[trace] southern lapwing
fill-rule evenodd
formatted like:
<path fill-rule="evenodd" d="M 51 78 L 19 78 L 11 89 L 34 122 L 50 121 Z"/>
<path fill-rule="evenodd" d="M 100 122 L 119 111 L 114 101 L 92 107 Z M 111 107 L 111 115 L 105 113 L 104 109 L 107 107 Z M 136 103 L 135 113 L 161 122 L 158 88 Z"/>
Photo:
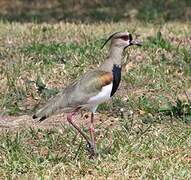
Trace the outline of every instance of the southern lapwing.
<path fill-rule="evenodd" d="M 96 145 L 94 137 L 94 114 L 99 104 L 100 104 L 108 100 L 114 95 L 118 88 L 121 78 L 121 74 L 122 54 L 124 50 L 128 47 L 132 45 L 136 45 L 141 46 L 141 42 L 137 40 L 134 40 L 131 34 L 127 32 L 116 32 L 109 37 L 105 42 L 102 47 L 103 48 L 109 40 L 110 42 L 111 40 L 108 56 L 104 62 L 97 68 L 84 74 L 81 78 L 72 83 L 63 89 L 57 96 L 52 99 L 42 108 L 33 116 L 34 119 L 38 117 L 40 122 L 44 120 L 53 114 L 60 113 L 67 113 L 67 120 L 81 135 L 87 142 L 91 156 L 94 156 L 96 153 Z M 78 111 L 83 109 L 87 109 L 91 111 L 91 117 L 89 130 L 90 132 L 90 138 L 73 122 L 72 117 L 75 116 Z"/>

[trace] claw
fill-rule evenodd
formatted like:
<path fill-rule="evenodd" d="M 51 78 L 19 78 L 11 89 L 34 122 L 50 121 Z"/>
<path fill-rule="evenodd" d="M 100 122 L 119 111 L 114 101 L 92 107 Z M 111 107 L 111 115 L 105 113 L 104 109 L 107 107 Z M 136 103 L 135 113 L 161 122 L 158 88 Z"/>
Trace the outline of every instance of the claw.
<path fill-rule="evenodd" d="M 90 153 L 93 149 L 93 145 L 92 142 L 87 142 L 86 147 L 86 148 Z"/>
<path fill-rule="evenodd" d="M 89 156 L 90 159 L 96 156 L 97 154 L 93 145 L 92 142 L 87 142 L 86 148 L 89 153 L 90 153 L 90 158 Z"/>

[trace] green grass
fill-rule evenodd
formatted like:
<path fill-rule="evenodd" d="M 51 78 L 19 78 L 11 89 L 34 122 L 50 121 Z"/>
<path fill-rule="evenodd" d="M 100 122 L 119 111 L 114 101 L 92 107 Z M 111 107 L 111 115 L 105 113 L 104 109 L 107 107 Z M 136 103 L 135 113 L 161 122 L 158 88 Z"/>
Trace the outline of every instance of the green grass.
<path fill-rule="evenodd" d="M 0 137 L 0 177 L 4 178 L 26 179 L 30 178 L 53 179 L 82 178 L 86 179 L 95 178 L 116 178 L 120 177 L 126 179 L 191 179 L 191 155 L 190 150 L 191 146 L 190 129 L 191 104 L 190 100 L 191 92 L 190 86 L 191 64 L 190 42 L 191 24 L 178 22 L 161 24 L 147 24 L 135 21 L 127 24 L 123 22 L 115 23 L 94 23 L 86 25 L 81 23 L 76 24 L 63 22 L 52 24 L 18 23 L 0 22 L 0 111 L 2 115 L 18 118 L 24 114 L 30 115 L 50 97 L 54 95 L 62 88 L 88 70 L 101 63 L 106 56 L 107 48 L 100 49 L 105 38 L 113 32 L 127 30 L 133 33 L 134 37 L 136 32 L 144 42 L 142 48 L 131 47 L 124 54 L 124 59 L 122 84 L 118 92 L 111 102 L 103 104 L 99 107 L 96 126 L 97 130 L 96 135 L 99 154 L 98 158 L 92 160 L 88 158 L 85 144 L 70 126 L 58 124 L 56 129 L 51 126 L 48 128 L 32 127 L 27 126 L 20 129 L 2 131 Z M 133 67 L 128 63 L 132 61 Z M 88 128 L 83 125 L 86 132 Z"/>
<path fill-rule="evenodd" d="M 179 1 L 175 0 L 159 0 L 161 1 L 153 0 L 127 0 L 113 0 L 111 1 L 105 0 L 101 2 L 99 1 L 72 1 L 68 0 L 62 1 L 58 0 L 50 1 L 52 0 L 47 0 L 44 2 L 40 2 L 36 0 L 33 0 L 33 4 L 27 1 L 15 1 L 10 4 L 8 1 L 2 0 L 2 8 L 0 14 L 0 19 L 4 20 L 8 20 L 12 22 L 35 22 L 39 23 L 46 22 L 56 22 L 62 20 L 73 22 L 83 22 L 87 23 L 104 22 L 116 22 L 124 20 L 134 20 L 134 18 L 138 19 L 142 21 L 159 23 L 160 22 L 173 21 L 180 20 L 187 21 L 191 19 L 190 13 L 190 8 L 191 4 L 189 0 L 183 0 Z M 17 11 L 13 11 L 16 7 Z"/>
<path fill-rule="evenodd" d="M 176 123 L 171 124 L 167 123 L 163 123 L 163 125 L 151 123 L 152 124 L 142 124 L 141 128 L 136 127 L 135 124 L 131 124 L 122 119 L 120 122 L 120 127 L 113 130 L 109 128 L 104 129 L 98 128 L 102 134 L 96 136 L 100 138 L 98 142 L 99 157 L 93 160 L 88 159 L 88 155 L 81 139 L 75 132 L 66 126 L 62 126 L 62 133 L 56 129 L 46 130 L 32 128 L 18 132 L 14 135 L 7 133 L 2 134 L 0 142 L 1 142 L 0 150 L 1 154 L 1 168 L 0 172 L 2 177 L 17 177 L 17 178 L 33 176 L 34 177 L 52 177 L 63 178 L 82 177 L 86 178 L 95 176 L 100 177 L 113 177 L 118 176 L 130 178 L 136 178 L 140 177 L 145 178 L 170 178 L 174 177 L 179 178 L 190 178 L 190 160 L 191 154 L 189 149 L 190 145 L 190 138 L 191 132 L 190 128 L 184 124 Z M 112 143 L 111 145 L 107 137 L 111 136 Z"/>

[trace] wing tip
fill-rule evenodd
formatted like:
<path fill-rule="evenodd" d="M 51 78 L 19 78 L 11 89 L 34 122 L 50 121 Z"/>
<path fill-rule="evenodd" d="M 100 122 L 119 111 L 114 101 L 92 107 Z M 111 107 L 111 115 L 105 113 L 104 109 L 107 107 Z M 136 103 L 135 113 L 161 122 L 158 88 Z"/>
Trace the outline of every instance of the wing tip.
<path fill-rule="evenodd" d="M 40 118 L 39 121 L 40 122 L 44 121 L 44 120 L 48 117 L 44 116 Z"/>
<path fill-rule="evenodd" d="M 34 119 L 38 118 L 37 117 L 35 114 L 31 117 Z"/>
<path fill-rule="evenodd" d="M 41 122 L 47 118 L 48 117 L 44 116 L 42 117 L 37 121 Z M 38 118 L 35 114 L 31 117 L 34 119 Z"/>

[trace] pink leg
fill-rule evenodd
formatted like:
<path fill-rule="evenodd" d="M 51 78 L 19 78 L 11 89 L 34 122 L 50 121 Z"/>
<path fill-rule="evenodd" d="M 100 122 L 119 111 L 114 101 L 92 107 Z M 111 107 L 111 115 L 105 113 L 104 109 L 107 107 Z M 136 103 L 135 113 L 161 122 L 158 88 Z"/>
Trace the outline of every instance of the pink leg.
<path fill-rule="evenodd" d="M 96 152 L 96 146 L 94 134 L 95 133 L 94 122 L 94 113 L 91 113 L 91 118 L 89 130 L 90 131 L 90 135 L 93 147 L 93 153 L 95 156 Z"/>
<path fill-rule="evenodd" d="M 76 129 L 87 142 L 89 147 L 91 148 L 92 147 L 92 143 L 90 142 L 88 137 L 83 133 L 85 132 L 81 132 L 83 131 L 72 121 L 72 117 L 75 116 L 79 109 L 76 109 L 76 110 L 72 112 L 67 115 L 67 121 Z"/>

